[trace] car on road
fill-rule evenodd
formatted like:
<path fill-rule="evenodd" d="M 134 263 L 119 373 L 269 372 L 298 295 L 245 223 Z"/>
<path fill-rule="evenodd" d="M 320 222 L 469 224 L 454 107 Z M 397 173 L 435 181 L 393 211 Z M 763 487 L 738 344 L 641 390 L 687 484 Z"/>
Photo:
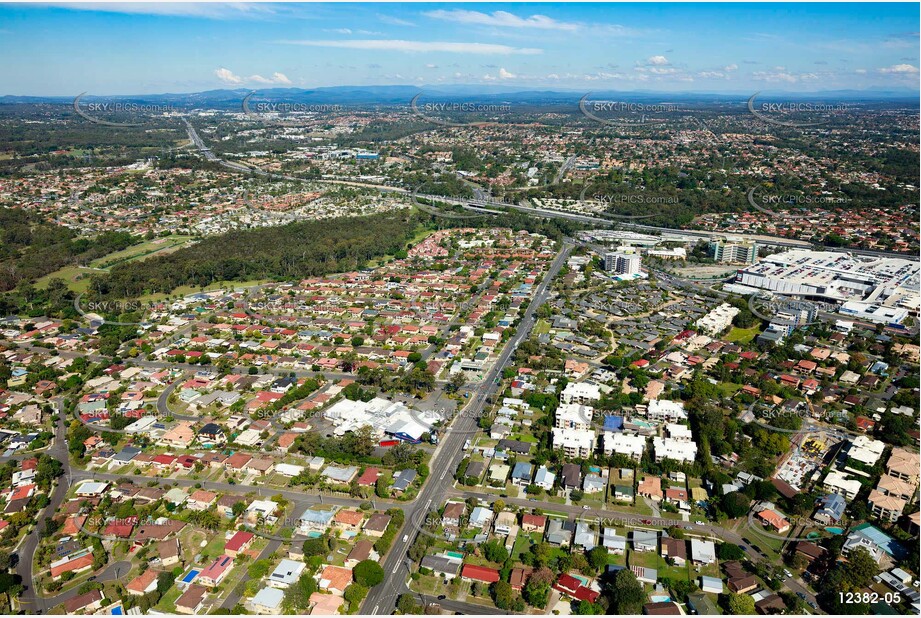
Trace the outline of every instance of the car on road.
<path fill-rule="evenodd" d="M 437 600 L 442 600 L 446 599 L 446 595 L 442 594 L 437 597 Z"/>
<path fill-rule="evenodd" d="M 800 598 L 804 600 L 806 600 L 807 597 L 806 597 L 805 593 L 801 592 L 797 592 L 796 595 Z"/>
<path fill-rule="evenodd" d="M 409 540 L 409 536 L 408 534 L 403 536 L 403 542 L 407 542 Z"/>
<path fill-rule="evenodd" d="M 584 510 L 589 510 L 590 508 L 590 506 L 588 505 L 583 505 L 582 508 Z"/>

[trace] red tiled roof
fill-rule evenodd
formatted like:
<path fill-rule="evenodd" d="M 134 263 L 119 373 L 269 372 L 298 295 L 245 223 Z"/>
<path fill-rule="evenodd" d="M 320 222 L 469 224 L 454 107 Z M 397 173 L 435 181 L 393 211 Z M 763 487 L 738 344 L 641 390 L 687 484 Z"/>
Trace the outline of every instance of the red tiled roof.
<path fill-rule="evenodd" d="M 237 531 L 227 542 L 225 546 L 225 550 L 232 551 L 239 551 L 254 538 L 254 534 L 249 532 L 241 531 Z"/>
<path fill-rule="evenodd" d="M 499 571 L 491 568 L 468 564 L 464 564 L 461 575 L 466 578 L 491 583 L 499 581 L 500 577 Z"/>

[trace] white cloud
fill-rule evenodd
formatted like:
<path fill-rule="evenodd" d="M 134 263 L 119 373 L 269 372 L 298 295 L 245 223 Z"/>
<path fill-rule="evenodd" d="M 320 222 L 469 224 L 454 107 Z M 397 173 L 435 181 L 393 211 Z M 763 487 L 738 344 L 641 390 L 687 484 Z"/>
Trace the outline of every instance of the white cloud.
<path fill-rule="evenodd" d="M 52 2 L 42 5 L 75 10 L 130 14 L 168 16 L 211 19 L 258 18 L 270 18 L 288 10 L 284 7 L 267 3 L 217 2 L 99 2 L 82 3 Z"/>
<path fill-rule="evenodd" d="M 380 22 L 389 25 L 412 27 L 414 27 L 416 24 L 407 20 L 382 14 L 378 14 L 377 17 Z"/>
<path fill-rule="evenodd" d="M 855 73 L 860 74 L 866 74 L 868 70 L 860 68 L 855 70 Z"/>
<path fill-rule="evenodd" d="M 911 64 L 898 64 L 893 66 L 878 69 L 879 72 L 885 74 L 907 74 L 918 73 L 919 69 Z"/>
<path fill-rule="evenodd" d="M 424 13 L 429 17 L 456 23 L 500 27 L 545 29 L 549 30 L 572 31 L 578 30 L 580 26 L 576 23 L 558 21 L 548 16 L 536 14 L 525 18 L 520 17 L 505 11 L 496 11 L 490 14 L 482 12 L 459 9 L 446 10 L 440 9 Z"/>
<path fill-rule="evenodd" d="M 818 73 L 791 73 L 787 71 L 782 67 L 776 67 L 774 71 L 755 71 L 752 75 L 753 80 L 767 82 L 784 82 L 790 84 L 794 84 L 798 82 L 807 82 L 819 79 Z"/>
<path fill-rule="evenodd" d="M 272 76 L 274 83 L 289 85 L 293 82 L 285 75 L 279 72 L 274 72 Z"/>
<path fill-rule="evenodd" d="M 669 62 L 665 56 L 659 55 L 648 58 L 647 63 L 651 65 L 656 65 L 660 66 L 669 64 Z"/>
<path fill-rule="evenodd" d="M 229 69 L 224 68 L 220 68 L 214 71 L 214 72 L 218 79 L 227 84 L 238 85 L 243 83 L 243 79 L 240 77 L 232 73 Z"/>
<path fill-rule="evenodd" d="M 334 29 L 326 29 L 323 31 L 339 34 L 349 35 L 353 32 L 351 29 L 347 28 L 338 28 Z"/>
<path fill-rule="evenodd" d="M 219 68 L 214 71 L 215 76 L 224 83 L 230 85 L 241 85 L 247 83 L 252 83 L 268 85 L 273 84 L 292 85 L 291 81 L 285 74 L 275 71 L 269 79 L 257 74 L 247 77 L 243 77 L 235 74 L 230 70 L 226 68 Z"/>
<path fill-rule="evenodd" d="M 738 69 L 738 65 L 736 64 L 729 64 L 723 68 L 723 71 L 729 72 L 734 71 Z"/>
<path fill-rule="evenodd" d="M 279 42 L 285 44 L 319 47 L 383 51 L 395 51 L 411 53 L 416 52 L 428 53 L 435 52 L 492 55 L 509 55 L 513 54 L 532 55 L 541 54 L 543 50 L 535 48 L 520 48 L 497 44 L 436 41 L 416 41 L 386 39 L 382 40 L 284 40 Z"/>
<path fill-rule="evenodd" d="M 513 79 L 517 76 L 503 68 L 500 68 L 499 73 L 499 78 L 502 79 Z"/>

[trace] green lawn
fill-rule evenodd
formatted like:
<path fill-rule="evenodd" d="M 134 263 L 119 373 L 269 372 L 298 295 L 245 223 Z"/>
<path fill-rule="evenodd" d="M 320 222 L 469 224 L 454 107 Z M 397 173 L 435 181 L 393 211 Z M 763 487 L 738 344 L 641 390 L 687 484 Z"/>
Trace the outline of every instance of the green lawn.
<path fill-rule="evenodd" d="M 172 588 L 170 588 L 157 604 L 155 608 L 167 613 L 175 613 L 176 608 L 175 603 L 184 592 L 174 585 Z"/>
<path fill-rule="evenodd" d="M 133 260 L 145 258 L 156 254 L 177 248 L 191 240 L 193 236 L 175 235 L 144 242 L 104 256 L 90 263 L 92 268 L 110 268 L 115 265 Z"/>
<path fill-rule="evenodd" d="M 73 266 L 67 266 L 38 279 L 35 284 L 37 288 L 42 289 L 46 288 L 50 281 L 56 278 L 64 280 L 70 290 L 77 293 L 85 292 L 89 286 L 91 276 L 101 274 L 101 271 L 88 268 Z"/>
<path fill-rule="evenodd" d="M 517 537 L 511 553 L 511 557 L 513 561 L 517 561 L 519 559 L 520 555 L 527 552 L 531 544 L 531 539 L 529 535 L 522 533 L 520 533 Z"/>
<path fill-rule="evenodd" d="M 627 559 L 627 563 L 631 566 L 642 566 L 648 568 L 656 569 L 659 568 L 660 557 L 658 556 L 656 552 L 637 552 L 631 549 L 628 554 Z"/>
<path fill-rule="evenodd" d="M 760 332 L 760 324 L 758 324 L 746 329 L 733 327 L 726 337 L 726 340 L 733 343 L 745 344 L 751 342 Z"/>
<path fill-rule="evenodd" d="M 729 398 L 731 397 L 738 391 L 743 387 L 743 385 L 726 382 L 720 382 L 717 386 L 717 388 L 724 397 Z"/>

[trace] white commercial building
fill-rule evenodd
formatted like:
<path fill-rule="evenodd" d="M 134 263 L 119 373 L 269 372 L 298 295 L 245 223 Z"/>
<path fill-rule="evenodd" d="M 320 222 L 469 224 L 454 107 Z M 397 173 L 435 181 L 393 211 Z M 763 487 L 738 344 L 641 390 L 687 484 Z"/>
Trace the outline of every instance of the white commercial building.
<path fill-rule="evenodd" d="M 582 457 L 588 457 L 594 451 L 596 442 L 596 436 L 593 431 L 584 429 L 567 429 L 553 428 L 553 448 L 556 450 L 562 450 L 564 454 L 571 458 Z"/>
<path fill-rule="evenodd" d="M 789 295 L 800 295 L 826 299 L 846 304 L 851 301 L 881 308 L 895 309 L 900 308 L 913 312 L 918 312 L 921 284 L 921 263 L 902 258 L 865 257 L 838 252 L 797 249 L 768 256 L 756 264 L 746 268 L 737 274 L 736 282 L 752 287 Z M 900 312 L 894 312 L 891 316 L 872 310 L 863 309 L 858 313 L 874 315 L 879 319 L 899 318 Z M 853 311 L 857 311 L 857 305 L 850 305 Z"/>
<path fill-rule="evenodd" d="M 680 442 L 692 442 L 692 434 L 691 430 L 688 426 L 679 424 L 670 423 L 665 426 L 665 433 L 667 437 Z"/>
<path fill-rule="evenodd" d="M 852 441 L 847 453 L 848 457 L 852 458 L 868 466 L 874 466 L 882 455 L 886 446 L 884 442 L 861 435 L 855 437 Z"/>
<path fill-rule="evenodd" d="M 696 325 L 701 331 L 711 335 L 718 335 L 730 327 L 733 319 L 741 310 L 727 303 L 723 303 L 709 312 L 709 313 L 697 320 Z"/>
<path fill-rule="evenodd" d="M 857 301 L 848 301 L 839 308 L 839 313 L 856 319 L 879 324 L 900 324 L 909 316 L 909 310 L 902 307 L 888 307 L 877 304 Z"/>
<path fill-rule="evenodd" d="M 604 253 L 604 266 L 605 270 L 620 275 L 634 275 L 640 273 L 640 267 L 641 259 L 639 254 L 619 252 Z"/>
<path fill-rule="evenodd" d="M 857 479 L 836 470 L 828 473 L 823 484 L 823 489 L 828 492 L 838 494 L 844 497 L 848 500 L 853 500 L 861 488 L 861 483 Z"/>
<path fill-rule="evenodd" d="M 590 429 L 594 411 L 592 407 L 580 404 L 571 403 L 569 404 L 561 404 L 557 409 L 555 413 L 555 427 L 563 429 Z"/>
<path fill-rule="evenodd" d="M 694 461 L 697 451 L 697 445 L 693 442 L 681 441 L 670 438 L 662 438 L 657 436 L 653 438 L 653 443 L 656 462 L 660 462 L 666 458 L 679 462 L 686 462 L 690 463 Z"/>
<path fill-rule="evenodd" d="M 605 432 L 602 436 L 602 441 L 603 451 L 605 455 L 610 455 L 614 453 L 625 455 L 636 461 L 640 460 L 646 446 L 646 438 L 642 436 L 622 433 L 623 432 Z"/>
<path fill-rule="evenodd" d="M 597 401 L 601 398 L 601 391 L 598 385 L 586 382 L 576 383 L 570 382 L 564 389 L 561 394 L 561 402 L 565 404 L 577 403 L 580 404 L 591 404 Z"/>
<path fill-rule="evenodd" d="M 340 436 L 357 430 L 364 426 L 370 426 L 376 438 L 380 439 L 387 435 L 410 441 L 418 441 L 424 433 L 428 433 L 435 421 L 440 419 L 432 412 L 422 412 L 414 411 L 402 404 L 377 397 L 367 402 L 342 399 L 325 411 L 324 417 L 333 423 L 335 435 Z"/>
<path fill-rule="evenodd" d="M 678 401 L 654 399 L 649 401 L 647 408 L 646 415 L 647 419 L 655 421 L 673 422 L 687 419 L 687 412 L 685 411 L 683 402 Z"/>

